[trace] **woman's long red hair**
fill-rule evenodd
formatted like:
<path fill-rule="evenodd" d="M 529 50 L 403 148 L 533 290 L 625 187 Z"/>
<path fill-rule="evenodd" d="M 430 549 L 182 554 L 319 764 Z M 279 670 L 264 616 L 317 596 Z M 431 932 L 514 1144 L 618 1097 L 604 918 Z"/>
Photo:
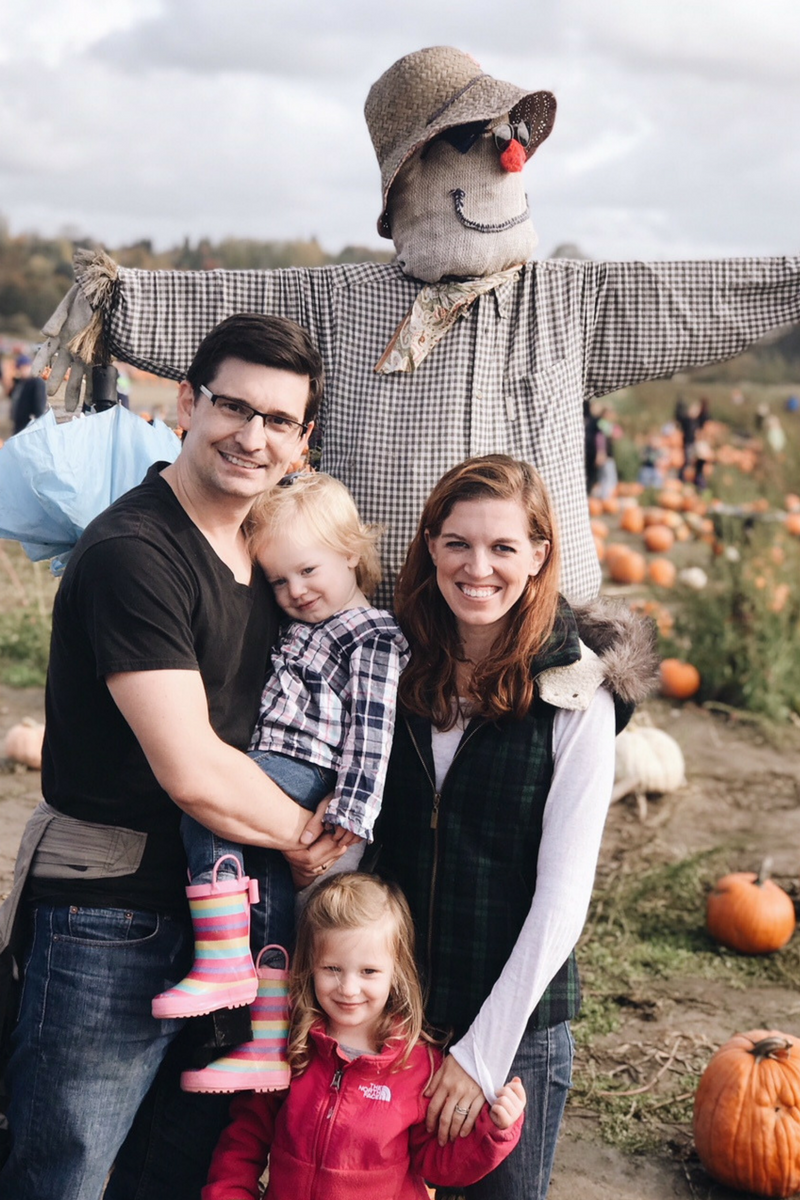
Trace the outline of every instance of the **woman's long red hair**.
<path fill-rule="evenodd" d="M 455 672 L 463 656 L 455 618 L 440 592 L 425 535 L 437 537 L 456 504 L 463 501 L 518 500 L 526 515 L 530 539 L 535 545 L 548 540 L 551 549 L 538 574 L 531 579 L 511 612 L 508 624 L 488 655 L 474 666 L 468 699 L 472 712 L 494 720 L 508 715 L 519 719 L 527 713 L 535 697 L 535 685 L 530 669 L 532 659 L 543 647 L 553 631 L 559 600 L 560 553 L 550 499 L 541 477 L 528 463 L 503 455 L 489 455 L 465 460 L 445 474 L 429 496 L 397 582 L 395 593 L 395 613 L 411 647 L 411 659 L 400 680 L 399 697 L 404 709 L 429 719 L 438 729 L 452 728 L 456 718 L 458 691 Z"/>

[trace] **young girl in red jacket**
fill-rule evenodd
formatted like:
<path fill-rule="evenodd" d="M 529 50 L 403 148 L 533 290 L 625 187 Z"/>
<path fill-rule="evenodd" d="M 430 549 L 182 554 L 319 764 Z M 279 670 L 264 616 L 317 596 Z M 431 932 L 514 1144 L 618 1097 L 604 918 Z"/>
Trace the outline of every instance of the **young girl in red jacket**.
<path fill-rule="evenodd" d="M 242 1094 L 231 1104 L 232 1121 L 217 1146 L 202 1200 L 258 1200 L 260 1179 L 269 1161 L 268 1200 L 410 1200 L 428 1195 L 424 1181 L 450 1187 L 466 1186 L 483 1177 L 513 1150 L 519 1138 L 526 1095 L 518 1078 L 500 1089 L 495 1105 L 485 1104 L 470 1135 L 442 1144 L 426 1126 L 426 1088 L 443 1057 L 423 1028 L 422 996 L 413 953 L 413 926 L 407 903 L 397 888 L 372 876 L 347 872 L 332 879 L 312 893 L 300 920 L 290 991 L 292 1018 L 288 1049 L 293 1079 L 287 1093 Z"/>

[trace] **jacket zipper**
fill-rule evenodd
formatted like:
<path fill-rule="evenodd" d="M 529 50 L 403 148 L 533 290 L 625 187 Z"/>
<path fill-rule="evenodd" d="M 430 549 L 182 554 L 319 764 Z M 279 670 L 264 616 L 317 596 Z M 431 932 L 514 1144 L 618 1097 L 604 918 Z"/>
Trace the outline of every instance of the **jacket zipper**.
<path fill-rule="evenodd" d="M 326 1111 L 318 1126 L 315 1139 L 314 1154 L 314 1160 L 316 1164 L 315 1177 L 315 1186 L 311 1194 L 316 1196 L 316 1178 L 323 1164 L 330 1141 L 333 1124 L 326 1124 L 332 1121 L 340 1098 L 342 1081 L 345 1067 L 340 1065 L 335 1071 L 332 1078 L 329 1090 L 333 1093 Z"/>
<path fill-rule="evenodd" d="M 433 799 L 430 822 L 430 826 L 434 836 L 434 849 L 429 896 L 426 953 L 429 980 L 431 976 L 434 905 L 438 876 L 439 840 L 439 814 L 443 791 L 455 762 L 468 742 L 483 725 L 483 721 L 466 733 L 456 750 L 443 780 L 441 790 L 437 791 L 435 782 L 430 773 L 413 730 L 407 722 L 407 727 L 413 744 L 432 789 Z"/>

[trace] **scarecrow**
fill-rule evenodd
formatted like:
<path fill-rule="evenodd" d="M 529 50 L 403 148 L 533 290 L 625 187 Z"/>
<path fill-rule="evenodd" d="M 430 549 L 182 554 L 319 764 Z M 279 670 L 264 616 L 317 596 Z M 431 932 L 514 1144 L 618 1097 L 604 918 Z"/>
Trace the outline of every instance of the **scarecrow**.
<path fill-rule="evenodd" d="M 800 258 L 772 258 L 666 263 L 530 260 L 537 241 L 523 184 L 522 168 L 552 130 L 557 105 L 550 91 L 531 91 L 490 77 L 470 55 L 451 47 L 431 47 L 403 56 L 370 89 L 364 111 L 381 170 L 382 204 L 377 231 L 394 242 L 397 261 L 274 271 L 151 272 L 121 268 L 101 252 L 78 252 L 75 285 L 46 326 L 37 366 L 53 361 L 51 395 L 72 366 L 67 405 L 76 406 L 84 362 L 116 358 L 172 379 L 182 379 L 195 347 L 213 325 L 236 311 L 271 311 L 305 325 L 322 353 L 328 380 L 321 416 L 322 467 L 349 486 L 365 519 L 386 523 L 384 604 L 426 497 L 443 472 L 467 456 L 502 451 L 535 463 L 553 496 L 565 548 L 562 590 L 571 601 L 593 597 L 599 588 L 600 572 L 588 519 L 584 467 L 584 401 L 648 379 L 733 356 L 773 327 L 800 320 Z"/>

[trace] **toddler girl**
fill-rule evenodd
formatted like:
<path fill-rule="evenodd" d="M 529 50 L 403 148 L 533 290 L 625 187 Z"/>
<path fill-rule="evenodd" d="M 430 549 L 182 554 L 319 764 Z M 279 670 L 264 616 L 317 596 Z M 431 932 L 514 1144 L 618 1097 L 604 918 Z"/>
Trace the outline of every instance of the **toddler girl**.
<path fill-rule="evenodd" d="M 377 546 L 380 529 L 363 524 L 347 488 L 328 474 L 302 474 L 258 497 L 248 519 L 247 537 L 252 557 L 261 565 L 288 620 L 274 653 L 249 754 L 292 799 L 312 812 L 332 792 L 325 814 L 326 829 L 340 828 L 353 843 L 336 865 L 339 870 L 356 867 L 379 810 L 394 725 L 398 677 L 407 657 L 407 645 L 391 613 L 370 607 L 367 597 L 381 580 Z M 263 983 L 275 991 L 275 972 L 257 970 L 252 957 L 268 945 L 290 946 L 293 937 L 295 893 L 289 865 L 279 851 L 247 846 L 246 856 L 251 878 L 244 874 L 243 848 L 215 835 L 185 813 L 180 824 L 192 883 L 187 889 L 195 934 L 195 963 L 185 979 L 153 999 L 154 1017 L 188 1017 L 253 1002 Z M 194 1090 L 234 1091 L 244 1088 L 286 1086 L 288 1071 L 277 1037 L 272 1045 L 235 1053 L 236 1058 L 184 1075 L 184 1086 Z"/>
<path fill-rule="evenodd" d="M 519 1078 L 502 1087 L 492 1108 L 485 1103 L 472 1132 L 440 1146 L 436 1135 L 427 1133 L 425 1089 L 443 1058 L 423 1029 L 421 989 L 414 962 L 413 926 L 408 906 L 399 889 L 367 874 L 345 873 L 328 880 L 312 894 L 300 918 L 291 979 L 292 1016 L 289 1046 L 292 1080 L 288 1093 L 280 1097 L 255 1094 L 236 1098 L 231 1109 L 232 1122 L 220 1138 L 201 1200 L 241 1200 L 259 1195 L 259 1179 L 269 1159 L 269 1181 L 265 1200 L 342 1200 L 393 1197 L 402 1200 L 427 1196 L 425 1181 L 445 1187 L 468 1187 L 497 1166 L 513 1149 L 519 1138 L 526 1095 Z"/>

